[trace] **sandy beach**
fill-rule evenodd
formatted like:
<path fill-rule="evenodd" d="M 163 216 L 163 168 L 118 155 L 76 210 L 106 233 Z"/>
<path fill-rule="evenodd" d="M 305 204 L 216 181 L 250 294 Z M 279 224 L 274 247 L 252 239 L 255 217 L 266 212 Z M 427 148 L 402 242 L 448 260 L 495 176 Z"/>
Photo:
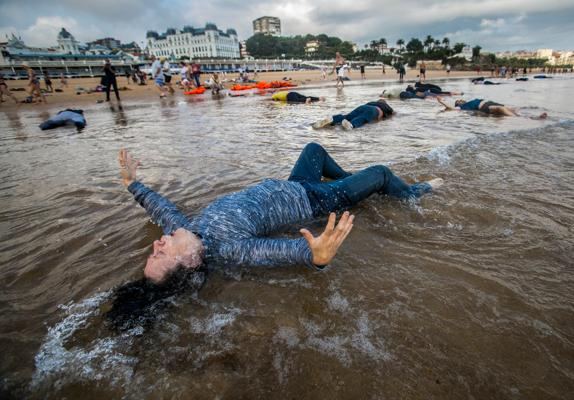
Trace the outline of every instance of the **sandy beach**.
<path fill-rule="evenodd" d="M 63 92 L 46 93 L 47 103 L 22 104 L 16 104 L 8 97 L 0 106 L 0 110 L 13 110 L 19 108 L 42 108 L 57 105 L 63 108 L 77 107 L 83 104 L 90 104 L 100 100 L 105 100 L 105 93 L 97 92 L 76 94 L 76 88 L 93 89 L 100 83 L 100 77 L 88 78 L 68 79 L 68 85 Z M 307 86 L 335 84 L 335 75 L 328 75 L 326 80 L 322 79 L 320 71 L 281 71 L 277 72 L 260 72 L 255 80 L 274 81 L 289 78 L 302 89 Z M 151 80 L 148 80 L 146 85 L 142 86 L 137 85 L 130 81 L 129 85 L 125 76 L 118 76 L 117 80 L 120 90 L 120 97 L 122 101 L 126 101 L 158 98 L 158 90 Z M 351 86 L 360 82 L 376 81 L 392 83 L 398 82 L 398 75 L 395 70 L 387 69 L 384 75 L 380 69 L 374 70 L 366 70 L 366 79 L 362 81 L 359 70 L 353 70 L 349 75 Z M 427 75 L 427 80 L 438 79 L 450 77 L 471 77 L 477 74 L 472 71 L 452 71 L 449 76 L 443 71 L 436 71 L 428 70 Z M 9 89 L 22 88 L 27 88 L 27 80 L 7 81 Z M 239 75 L 234 73 L 223 77 L 225 85 L 228 89 Z M 418 76 L 418 70 L 412 69 L 407 71 L 405 80 L 416 80 Z M 184 96 L 183 91 L 174 84 L 179 81 L 179 76 L 174 76 L 172 80 L 176 89 L 175 96 Z M 20 102 L 27 96 L 27 92 L 21 91 L 12 91 Z M 54 89 L 59 87 L 59 79 L 53 77 L 52 81 Z M 209 79 L 209 74 L 202 74 L 202 81 Z M 112 90 L 111 96 L 112 101 L 116 101 Z M 45 88 L 43 80 L 40 85 Z"/>

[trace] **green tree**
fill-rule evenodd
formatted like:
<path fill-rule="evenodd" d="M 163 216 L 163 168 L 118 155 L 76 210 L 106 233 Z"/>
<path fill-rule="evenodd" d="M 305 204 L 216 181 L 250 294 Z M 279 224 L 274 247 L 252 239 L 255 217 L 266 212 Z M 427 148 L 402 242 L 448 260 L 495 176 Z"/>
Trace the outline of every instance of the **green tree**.
<path fill-rule="evenodd" d="M 465 43 L 459 42 L 460 43 L 456 43 L 453 47 L 453 54 L 457 54 L 461 53 L 463 49 L 466 45 Z"/>
<path fill-rule="evenodd" d="M 472 56 L 473 60 L 478 61 L 480 60 L 480 54 L 481 46 L 478 46 L 478 45 L 472 48 Z"/>
<path fill-rule="evenodd" d="M 428 48 L 427 49 L 427 52 L 429 52 L 431 48 L 434 43 L 434 39 L 431 35 L 427 35 L 427 36 L 424 42 L 424 47 Z"/>
<path fill-rule="evenodd" d="M 406 48 L 408 52 L 413 53 L 421 53 L 424 49 L 423 43 L 418 39 L 416 38 L 411 38 L 411 40 L 407 43 Z"/>
<path fill-rule="evenodd" d="M 406 42 L 402 39 L 398 39 L 396 43 L 400 50 L 402 50 L 402 47 L 405 43 Z"/>
<path fill-rule="evenodd" d="M 489 61 L 491 64 L 495 64 L 496 62 L 496 57 L 494 53 L 489 53 L 488 56 Z"/>
<path fill-rule="evenodd" d="M 448 49 L 449 47 L 450 42 L 449 38 L 445 37 L 442 40 L 442 45 L 443 43 L 444 47 Z"/>

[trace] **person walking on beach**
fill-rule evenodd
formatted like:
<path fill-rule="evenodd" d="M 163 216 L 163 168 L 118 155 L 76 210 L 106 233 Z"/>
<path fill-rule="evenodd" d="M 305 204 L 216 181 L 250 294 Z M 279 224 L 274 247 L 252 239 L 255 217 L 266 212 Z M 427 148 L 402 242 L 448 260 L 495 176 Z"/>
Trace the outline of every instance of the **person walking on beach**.
<path fill-rule="evenodd" d="M 364 80 L 366 79 L 365 74 L 365 66 L 366 65 L 362 64 L 361 63 L 360 68 L 361 79 Z"/>
<path fill-rule="evenodd" d="M 106 94 L 106 102 L 110 102 L 110 91 L 113 86 L 114 91 L 117 101 L 120 101 L 120 98 L 117 83 L 116 75 L 115 70 L 111 64 L 110 60 L 106 59 L 104 63 L 103 72 L 104 72 L 104 76 L 101 83 L 105 86 Z"/>
<path fill-rule="evenodd" d="M 63 90 L 63 89 L 68 87 L 68 84 L 67 79 L 64 73 L 61 73 L 60 76 L 60 90 L 64 91 Z"/>
<path fill-rule="evenodd" d="M 162 59 L 163 61 L 162 67 L 164 76 L 165 86 L 169 92 L 169 93 L 173 95 L 175 91 L 174 90 L 171 83 L 172 75 L 171 69 L 171 65 L 168 59 Z"/>
<path fill-rule="evenodd" d="M 347 80 L 346 73 L 347 69 L 349 68 L 347 64 L 345 64 L 340 67 L 339 68 L 337 74 L 337 79 L 336 88 L 343 88 L 344 86 L 344 81 Z"/>
<path fill-rule="evenodd" d="M 322 80 L 326 80 L 326 68 L 323 64 L 321 67 L 321 74 Z"/>
<path fill-rule="evenodd" d="M 4 102 L 4 95 L 11 98 L 17 104 L 18 104 L 18 100 L 17 99 L 10 91 L 7 84 L 3 74 L 0 73 L 0 103 Z"/>
<path fill-rule="evenodd" d="M 394 111 L 384 99 L 378 99 L 380 100 L 367 103 L 356 108 L 348 114 L 337 114 L 314 123 L 312 126 L 315 129 L 321 129 L 330 126 L 341 124 L 344 130 L 351 130 L 359 127 L 367 123 L 374 122 L 388 118 L 393 115 Z"/>
<path fill-rule="evenodd" d="M 426 78 L 426 65 L 424 61 L 422 61 L 420 65 L 420 68 L 419 73 L 420 71 L 419 79 L 420 81 L 424 81 Z"/>
<path fill-rule="evenodd" d="M 127 83 L 129 86 L 130 84 L 131 77 L 132 75 L 131 68 L 126 68 L 124 72 L 124 76 L 126 77 Z"/>
<path fill-rule="evenodd" d="M 336 52 L 335 59 L 335 60 L 331 74 L 334 73 L 338 75 L 340 67 L 341 67 L 346 64 L 346 60 L 345 59 L 340 53 L 341 52 Z"/>
<path fill-rule="evenodd" d="M 53 91 L 52 82 L 49 75 L 48 71 L 47 70 L 44 74 L 44 81 L 46 89 L 49 93 L 52 93 Z"/>
<path fill-rule="evenodd" d="M 160 98 L 166 97 L 165 90 L 165 84 L 163 72 L 162 62 L 153 55 L 151 57 L 152 62 L 151 69 L 152 78 L 154 82 L 160 93 Z"/>
<path fill-rule="evenodd" d="M 447 76 L 450 76 L 451 69 L 451 65 L 447 63 L 446 66 L 446 72 Z"/>
<path fill-rule="evenodd" d="M 201 85 L 200 80 L 201 70 L 201 66 L 197 62 L 193 62 L 191 66 L 191 74 L 195 84 L 196 88 L 199 88 Z"/>
<path fill-rule="evenodd" d="M 336 225 L 336 212 L 345 210 L 377 193 L 403 199 L 417 198 L 441 186 L 443 180 L 439 178 L 410 185 L 399 178 L 386 166 L 376 165 L 354 173 L 342 169 L 321 145 L 310 142 L 302 151 L 287 180 L 269 179 L 240 191 L 218 198 L 190 219 L 171 202 L 138 181 L 136 174 L 139 163 L 125 150 L 120 150 L 119 159 L 122 182 L 155 223 L 162 227 L 164 235 L 153 243 L 153 250 L 146 263 L 144 275 L 151 283 L 161 285 L 172 274 L 182 271 L 195 270 L 203 264 L 257 266 L 305 265 L 320 270 L 330 264 L 342 244 L 353 228 L 354 216 L 345 211 Z M 329 216 L 326 228 L 319 236 L 314 236 L 308 229 L 300 229 L 301 237 L 293 239 L 277 238 L 274 234 L 287 227 L 325 215 Z"/>
<path fill-rule="evenodd" d="M 32 102 L 36 102 L 36 100 L 46 103 L 46 99 L 40 87 L 40 82 L 38 77 L 35 72 L 27 63 L 23 63 L 23 67 L 24 67 L 28 75 L 29 98 Z"/>
<path fill-rule="evenodd" d="M 403 62 L 399 62 L 396 67 L 397 71 L 398 74 L 399 72 L 399 82 L 402 83 L 404 79 L 404 74 L 405 76 L 406 72 Z"/>

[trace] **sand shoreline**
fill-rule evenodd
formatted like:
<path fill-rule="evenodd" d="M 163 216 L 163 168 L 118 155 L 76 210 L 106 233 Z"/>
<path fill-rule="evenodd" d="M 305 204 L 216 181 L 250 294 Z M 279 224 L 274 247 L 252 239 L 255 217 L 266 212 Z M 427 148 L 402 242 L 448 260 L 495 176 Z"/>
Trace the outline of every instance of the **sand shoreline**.
<path fill-rule="evenodd" d="M 37 110 L 57 107 L 63 109 L 81 107 L 88 104 L 93 104 L 105 100 L 105 93 L 99 92 L 76 94 L 76 88 L 93 89 L 100 83 L 100 77 L 88 78 L 69 79 L 67 88 L 61 93 L 56 92 L 47 94 L 47 103 L 36 103 L 30 104 L 22 103 L 16 104 L 8 97 L 0 106 L 0 111 L 13 111 L 31 109 Z M 319 71 L 279 71 L 277 72 L 263 72 L 258 75 L 257 80 L 269 81 L 280 80 L 285 77 L 291 78 L 292 82 L 298 85 L 297 90 L 306 90 L 319 87 L 335 86 L 335 75 L 327 75 L 327 79 L 323 80 Z M 117 80 L 119 88 L 127 88 L 119 92 L 122 103 L 140 100 L 159 99 L 159 93 L 153 82 L 149 80 L 145 86 L 139 86 L 130 81 L 129 85 L 125 76 L 119 76 Z M 351 80 L 345 84 L 350 87 L 359 84 L 399 84 L 398 75 L 394 70 L 387 70 L 384 75 L 381 70 L 366 70 L 366 79 L 362 81 L 359 71 L 353 71 L 349 76 Z M 455 78 L 469 78 L 477 76 L 475 72 L 469 71 L 452 71 L 449 76 L 443 71 L 427 71 L 427 81 Z M 27 80 L 19 80 L 17 81 L 7 81 L 9 88 L 26 88 Z M 405 77 L 405 81 L 413 81 L 418 79 L 418 71 L 413 69 L 408 71 Z M 237 78 L 237 73 L 225 75 L 225 85 L 227 89 L 234 83 L 230 80 Z M 172 80 L 176 89 L 174 96 L 178 97 L 187 98 L 175 84 L 180 79 L 177 75 Z M 23 100 L 28 94 L 24 91 L 12 91 L 19 101 Z M 59 79 L 52 79 L 54 89 L 59 87 Z M 112 102 L 116 102 L 113 90 L 111 96 Z M 202 81 L 208 79 L 209 75 L 202 75 Z M 203 96 L 208 96 L 210 92 L 206 92 Z M 45 83 L 41 81 L 42 89 Z M 491 75 L 489 71 L 486 75 Z"/>

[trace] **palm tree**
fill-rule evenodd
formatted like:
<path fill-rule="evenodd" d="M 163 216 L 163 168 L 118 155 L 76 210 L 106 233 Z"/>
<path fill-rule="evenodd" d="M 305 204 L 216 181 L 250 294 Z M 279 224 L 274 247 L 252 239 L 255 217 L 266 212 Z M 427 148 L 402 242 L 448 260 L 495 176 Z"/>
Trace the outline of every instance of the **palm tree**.
<path fill-rule="evenodd" d="M 445 36 L 442 40 L 443 45 L 448 49 L 449 48 L 450 40 L 446 37 Z"/>
<path fill-rule="evenodd" d="M 372 40 L 370 43 L 370 47 L 372 50 L 376 50 L 378 46 L 378 42 L 376 40 Z"/>
<path fill-rule="evenodd" d="M 431 47 L 434 43 L 434 39 L 431 35 L 427 35 L 426 40 L 425 38 L 424 44 L 427 49 L 427 53 L 429 51 Z"/>
<path fill-rule="evenodd" d="M 399 50 L 402 50 L 402 47 L 404 44 L 405 43 L 403 39 L 398 39 L 396 43 L 399 48 Z"/>
<path fill-rule="evenodd" d="M 381 46 L 385 46 L 387 45 L 387 41 L 386 38 L 381 38 L 379 41 L 379 43 Z"/>
<path fill-rule="evenodd" d="M 472 58 L 477 61 L 481 58 L 480 57 L 481 46 L 478 46 L 478 45 L 472 48 Z"/>

